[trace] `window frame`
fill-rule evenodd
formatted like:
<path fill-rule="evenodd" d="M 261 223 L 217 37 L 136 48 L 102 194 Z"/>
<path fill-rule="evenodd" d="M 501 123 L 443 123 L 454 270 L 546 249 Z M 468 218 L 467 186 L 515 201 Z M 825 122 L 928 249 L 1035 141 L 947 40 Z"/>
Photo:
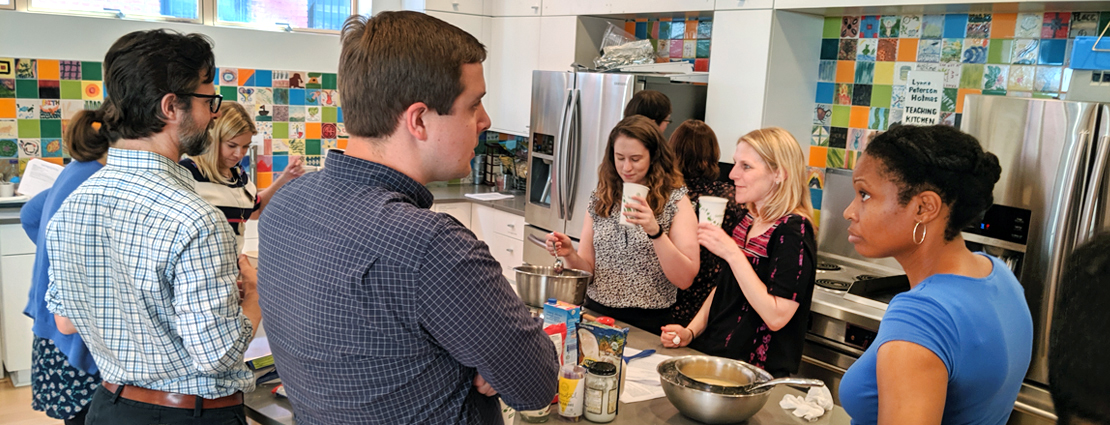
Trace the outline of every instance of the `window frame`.
<path fill-rule="evenodd" d="M 290 26 L 286 27 L 275 23 L 249 23 L 220 20 L 218 10 L 219 2 L 228 0 L 197 0 L 204 2 L 210 6 L 211 13 L 210 20 L 206 20 L 205 24 L 214 26 L 229 27 L 246 28 L 271 31 L 324 34 L 339 34 L 341 30 L 334 30 L 310 28 L 302 28 Z M 359 8 L 359 0 L 345 0 L 350 2 L 351 15 L 358 14 Z"/>
<path fill-rule="evenodd" d="M 9 3 L 7 4 L 0 4 L 0 10 L 15 10 L 15 0 L 0 0 L 1 1 L 6 1 Z"/>
<path fill-rule="evenodd" d="M 15 0 L 16 3 L 22 2 L 24 7 L 16 9 L 26 12 L 74 16 L 97 17 L 136 21 L 190 23 L 201 24 L 203 20 L 205 5 L 203 4 L 211 0 L 197 0 L 197 18 L 192 19 L 161 15 L 150 15 L 129 13 L 125 10 L 119 10 L 125 16 L 119 17 L 116 12 L 110 11 L 87 11 L 68 9 L 59 9 L 44 7 L 34 7 L 34 0 Z"/>

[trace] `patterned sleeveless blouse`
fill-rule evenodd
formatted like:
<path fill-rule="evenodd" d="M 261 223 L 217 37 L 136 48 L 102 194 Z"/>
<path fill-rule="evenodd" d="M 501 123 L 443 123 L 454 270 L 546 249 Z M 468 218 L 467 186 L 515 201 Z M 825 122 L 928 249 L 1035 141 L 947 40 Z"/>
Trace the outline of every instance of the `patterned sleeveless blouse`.
<path fill-rule="evenodd" d="M 587 297 L 608 307 L 625 308 L 661 309 L 670 307 L 675 303 L 677 288 L 665 277 L 651 240 L 640 226 L 631 227 L 619 224 L 619 205 L 614 205 L 609 217 L 599 217 L 594 210 L 598 200 L 595 192 L 591 194 L 589 211 L 593 224 L 595 263 L 593 282 L 587 287 Z M 655 217 L 664 232 L 669 232 L 675 215 L 678 210 L 677 202 L 688 192 L 684 186 L 671 191 L 661 215 Z"/>

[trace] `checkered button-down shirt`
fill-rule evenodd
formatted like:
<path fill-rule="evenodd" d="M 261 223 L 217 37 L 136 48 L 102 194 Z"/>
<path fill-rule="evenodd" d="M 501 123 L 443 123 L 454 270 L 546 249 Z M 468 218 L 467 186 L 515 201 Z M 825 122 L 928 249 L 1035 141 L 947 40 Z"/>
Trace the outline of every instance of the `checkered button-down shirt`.
<path fill-rule="evenodd" d="M 260 225 L 259 294 L 269 342 L 299 424 L 501 424 L 498 398 L 483 396 L 472 387 L 475 374 L 480 373 L 512 408 L 531 410 L 550 404 L 556 392 L 558 364 L 553 344 L 511 288 L 485 244 L 451 216 L 429 211 L 433 198 L 425 186 L 386 166 L 330 151 L 325 170 L 293 180 L 276 193 L 262 214 Z"/>
<path fill-rule="evenodd" d="M 46 300 L 50 311 L 70 319 L 86 342 L 105 381 L 214 399 L 254 388 L 253 376 L 242 360 L 252 332 L 250 321 L 242 314 L 236 283 L 237 271 L 234 236 L 223 215 L 194 192 L 192 176 L 180 165 L 156 153 L 114 149 L 109 150 L 107 165 L 74 191 L 62 205 L 47 227 L 47 249 L 51 262 Z"/>

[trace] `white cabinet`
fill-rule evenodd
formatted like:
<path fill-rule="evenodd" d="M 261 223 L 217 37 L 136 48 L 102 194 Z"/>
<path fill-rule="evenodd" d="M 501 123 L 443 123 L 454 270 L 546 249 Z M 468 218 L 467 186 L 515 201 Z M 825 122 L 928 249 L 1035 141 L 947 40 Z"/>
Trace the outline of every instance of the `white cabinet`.
<path fill-rule="evenodd" d="M 722 161 L 732 162 L 736 142 L 741 136 L 762 126 L 767 86 L 767 78 L 771 39 L 772 10 L 736 10 L 714 12 L 713 44 L 708 83 L 709 87 L 706 103 L 705 121 L 715 132 L 720 144 Z"/>
<path fill-rule="evenodd" d="M 543 14 L 547 16 L 568 15 L 595 15 L 641 13 L 656 13 L 702 11 L 713 11 L 715 6 L 715 0 L 608 0 L 604 1 L 594 0 L 550 0 L 543 3 Z"/>
<path fill-rule="evenodd" d="M 425 0 L 424 9 L 427 11 L 434 11 L 449 12 L 476 15 L 483 15 L 485 12 L 485 5 L 483 0 Z"/>
<path fill-rule="evenodd" d="M 0 349 L 3 359 L 4 369 L 12 373 L 13 384 L 18 386 L 30 384 L 31 350 L 33 341 L 32 320 L 22 313 L 27 303 L 31 284 L 35 253 L 35 245 L 26 235 L 19 224 L 0 225 L 0 301 L 0 323 L 3 342 Z"/>
<path fill-rule="evenodd" d="M 774 0 L 715 0 L 715 10 L 726 10 L 749 9 L 771 9 L 774 5 Z"/>
<path fill-rule="evenodd" d="M 449 214 L 455 218 L 466 227 L 469 229 L 471 228 L 471 208 L 469 202 L 452 202 L 454 203 L 433 204 L 432 211 Z"/>
<path fill-rule="evenodd" d="M 577 32 L 577 18 L 572 16 L 560 17 L 520 17 L 492 18 L 487 69 L 488 80 L 485 107 L 491 118 L 491 130 L 516 135 L 529 136 L 531 109 L 532 74 L 534 70 L 566 71 L 575 60 Z"/>
<path fill-rule="evenodd" d="M 484 45 L 488 46 L 490 38 L 490 22 L 488 17 L 429 10 L 426 14 L 445 21 L 462 29 L 472 35 Z"/>
<path fill-rule="evenodd" d="M 523 264 L 524 230 L 524 217 L 522 216 L 478 204 L 471 204 L 472 230 L 478 239 L 483 240 L 489 247 L 491 254 L 501 265 L 505 278 L 514 283 L 516 277 L 513 268 Z"/>
<path fill-rule="evenodd" d="M 498 17 L 521 16 L 540 16 L 542 12 L 542 0 L 486 0 L 487 15 Z M 547 0 L 550 1 L 563 1 L 561 0 Z"/>

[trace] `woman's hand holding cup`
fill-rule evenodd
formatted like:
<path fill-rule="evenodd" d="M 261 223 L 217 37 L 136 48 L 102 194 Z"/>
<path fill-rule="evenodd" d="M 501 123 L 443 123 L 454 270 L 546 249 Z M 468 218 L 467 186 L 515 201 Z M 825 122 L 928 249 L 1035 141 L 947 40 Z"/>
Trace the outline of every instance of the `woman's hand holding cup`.
<path fill-rule="evenodd" d="M 698 241 L 700 245 L 706 248 L 715 255 L 727 261 L 738 256 L 743 257 L 747 257 L 739 247 L 734 239 L 730 236 L 718 225 L 708 222 L 703 222 L 698 224 Z"/>
<path fill-rule="evenodd" d="M 653 211 L 648 207 L 646 199 L 640 196 L 631 196 L 632 202 L 622 205 L 623 214 L 628 223 L 640 226 L 647 234 L 652 235 L 659 233 L 660 228 Z"/>

